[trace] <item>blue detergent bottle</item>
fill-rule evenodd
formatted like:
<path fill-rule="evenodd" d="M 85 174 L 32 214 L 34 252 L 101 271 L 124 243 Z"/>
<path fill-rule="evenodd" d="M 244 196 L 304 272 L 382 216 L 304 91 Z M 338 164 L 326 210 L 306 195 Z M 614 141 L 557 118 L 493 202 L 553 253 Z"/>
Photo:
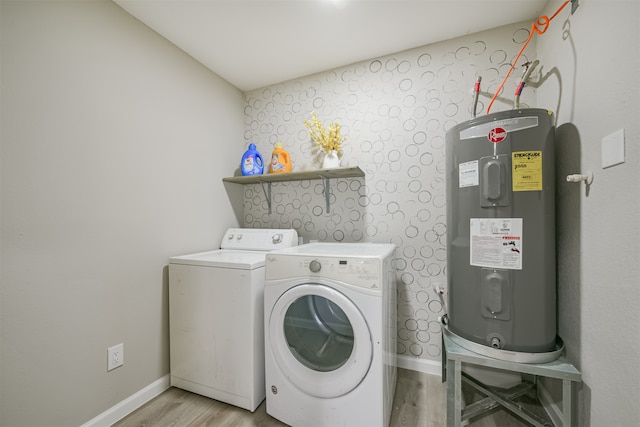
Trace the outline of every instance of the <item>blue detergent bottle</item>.
<path fill-rule="evenodd" d="M 263 174 L 264 170 L 264 164 L 263 159 L 261 155 L 257 150 L 255 144 L 251 143 L 248 149 L 244 154 L 242 158 L 241 165 L 241 171 L 243 176 L 258 175 Z"/>

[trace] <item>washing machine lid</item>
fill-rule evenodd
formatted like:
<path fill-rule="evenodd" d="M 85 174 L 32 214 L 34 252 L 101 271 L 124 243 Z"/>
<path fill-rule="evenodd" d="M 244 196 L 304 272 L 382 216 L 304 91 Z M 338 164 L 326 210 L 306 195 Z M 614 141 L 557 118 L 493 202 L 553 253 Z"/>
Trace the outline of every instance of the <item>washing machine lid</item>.
<path fill-rule="evenodd" d="M 306 256 L 321 256 L 344 257 L 373 258 L 384 258 L 390 254 L 395 250 L 395 245 L 388 243 L 346 243 L 324 242 L 315 242 L 283 249 L 278 251 L 278 253 Z"/>
<path fill-rule="evenodd" d="M 264 267 L 265 263 L 266 251 L 251 251 L 229 250 L 220 249 L 204 252 L 180 256 L 172 257 L 169 259 L 170 264 L 177 264 L 199 266 L 238 269 L 250 270 L 262 267 Z"/>
<path fill-rule="evenodd" d="M 265 266 L 265 256 L 267 252 L 290 247 L 298 244 L 298 236 L 295 229 L 261 229 L 239 228 L 230 228 L 225 232 L 220 245 L 220 249 L 180 256 L 170 257 L 170 264 L 177 264 L 240 269 L 254 269 Z"/>

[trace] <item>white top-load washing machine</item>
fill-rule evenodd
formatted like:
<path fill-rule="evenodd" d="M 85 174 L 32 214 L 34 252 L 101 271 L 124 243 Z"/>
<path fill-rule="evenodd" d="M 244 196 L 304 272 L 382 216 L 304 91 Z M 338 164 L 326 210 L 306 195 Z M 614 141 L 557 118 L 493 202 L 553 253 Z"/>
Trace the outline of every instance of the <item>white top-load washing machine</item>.
<path fill-rule="evenodd" d="M 266 260 L 265 303 L 265 366 L 267 393 L 267 413 L 292 426 L 337 426 L 364 427 L 387 426 L 390 418 L 396 383 L 396 277 L 392 262 L 396 247 L 392 244 L 354 243 L 312 243 L 269 253 Z"/>
<path fill-rule="evenodd" d="M 233 228 L 226 231 L 218 250 L 173 257 L 169 261 L 170 373 L 171 385 L 252 411 L 265 399 L 264 367 L 263 302 L 265 256 L 270 251 L 297 245 L 298 237 L 295 230 Z"/>

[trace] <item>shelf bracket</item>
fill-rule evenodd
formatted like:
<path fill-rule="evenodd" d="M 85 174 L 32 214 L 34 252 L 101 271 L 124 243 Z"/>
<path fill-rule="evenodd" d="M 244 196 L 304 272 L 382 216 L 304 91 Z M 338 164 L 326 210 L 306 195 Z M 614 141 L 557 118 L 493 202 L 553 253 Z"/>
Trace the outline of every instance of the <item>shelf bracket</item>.
<path fill-rule="evenodd" d="M 267 185 L 267 189 L 265 189 L 265 181 L 260 181 L 268 206 L 268 214 L 272 214 L 272 187 L 271 182 L 266 182 Z"/>
<path fill-rule="evenodd" d="M 325 177 L 321 175 L 320 177 L 322 181 L 324 189 L 325 198 L 326 206 L 326 212 L 330 214 L 330 179 Z"/>

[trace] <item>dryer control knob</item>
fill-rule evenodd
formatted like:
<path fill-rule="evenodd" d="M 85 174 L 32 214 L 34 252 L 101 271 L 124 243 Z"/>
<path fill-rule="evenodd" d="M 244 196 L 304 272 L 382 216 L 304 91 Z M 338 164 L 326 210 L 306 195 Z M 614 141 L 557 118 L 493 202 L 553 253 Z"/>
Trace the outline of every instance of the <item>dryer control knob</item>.
<path fill-rule="evenodd" d="M 321 269 L 321 265 L 319 261 L 315 260 L 314 260 L 310 262 L 309 267 L 310 271 L 316 273 L 320 271 Z"/>

